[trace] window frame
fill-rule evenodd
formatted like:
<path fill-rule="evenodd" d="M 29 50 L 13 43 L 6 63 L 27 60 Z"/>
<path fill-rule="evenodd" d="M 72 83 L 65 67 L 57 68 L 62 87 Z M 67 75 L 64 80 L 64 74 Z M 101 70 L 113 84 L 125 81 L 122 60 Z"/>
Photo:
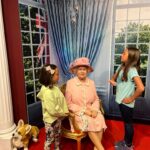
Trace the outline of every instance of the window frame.
<path fill-rule="evenodd" d="M 144 7 L 149 7 L 150 9 L 150 2 L 131 4 L 129 2 L 131 1 L 128 0 L 128 2 L 127 4 L 117 4 L 117 0 L 114 3 L 114 9 L 113 7 L 114 11 L 113 15 L 112 30 L 112 54 L 111 59 L 113 63 L 112 62 L 111 69 L 112 67 L 111 72 L 113 75 L 115 71 L 114 67 L 115 68 L 117 66 L 121 65 L 119 64 L 115 64 L 115 56 L 121 56 L 121 54 L 116 53 L 115 50 L 116 45 L 123 45 L 125 48 L 127 45 L 128 44 L 134 44 L 139 46 L 140 44 L 143 45 L 141 44 L 146 45 L 148 45 L 149 49 L 148 47 L 148 53 L 146 54 L 141 54 L 141 56 L 147 56 L 147 65 L 146 74 L 144 75 L 139 76 L 144 80 L 145 80 L 145 87 L 146 85 L 146 79 L 148 67 L 148 62 L 150 58 L 149 59 L 150 55 L 150 46 L 149 42 L 139 42 L 138 36 L 139 38 L 139 33 L 143 33 L 144 32 L 139 30 L 139 25 L 137 31 L 128 32 L 127 29 L 124 33 L 125 33 L 125 42 L 119 43 L 117 43 L 115 38 L 116 33 L 121 33 L 123 32 L 117 32 L 115 31 L 116 23 L 121 22 L 125 22 L 126 26 L 125 26 L 126 28 L 129 22 L 138 21 L 136 22 L 140 23 L 140 18 L 139 18 L 136 20 L 130 20 L 126 19 L 128 18 L 128 9 L 133 8 L 138 8 L 140 9 Z M 116 20 L 116 13 L 118 9 L 127 9 L 127 15 L 125 20 Z M 137 41 L 134 43 L 128 43 L 127 40 L 127 34 L 130 33 L 137 33 L 138 37 L 137 35 Z M 113 88 L 112 87 L 110 91 L 113 92 L 109 94 L 111 95 L 114 95 L 113 90 Z M 139 16 L 141 12 L 140 11 L 139 9 Z M 145 19 L 141 19 L 144 21 L 147 20 Z M 150 31 L 146 31 L 149 33 L 150 33 Z M 150 21 L 150 19 L 147 19 L 148 20 Z M 144 95 L 145 97 L 145 92 Z"/>
<path fill-rule="evenodd" d="M 43 54 L 41 59 L 40 60 L 40 65 L 38 66 L 35 65 L 35 60 L 39 61 L 38 60 L 38 56 L 35 56 L 33 50 L 34 50 L 34 46 L 38 48 L 39 45 L 44 35 L 46 35 L 48 38 L 48 30 L 44 30 L 44 33 L 41 28 L 37 31 L 32 31 L 31 21 L 35 21 L 37 19 L 35 18 L 31 18 L 30 13 L 30 7 L 34 7 L 37 8 L 38 12 L 38 14 L 40 14 L 40 10 L 44 12 L 44 20 L 48 25 L 46 17 L 46 11 L 47 11 L 44 4 L 41 2 L 44 0 L 37 0 L 37 2 L 32 0 L 19 0 L 19 11 L 21 5 L 26 5 L 28 10 L 28 16 L 20 16 L 20 28 L 21 26 L 21 19 L 27 19 L 29 23 L 29 30 L 22 30 L 22 28 L 20 29 L 21 31 L 21 35 L 24 33 L 28 33 L 29 35 L 30 40 L 29 43 L 23 43 L 23 40 L 22 43 L 22 52 L 24 47 L 25 46 L 26 46 L 30 47 L 31 53 L 30 51 L 30 56 L 24 56 L 24 52 L 21 54 L 23 54 L 22 58 L 25 59 L 31 59 L 31 67 L 26 69 L 24 64 L 24 76 L 25 78 L 25 73 L 31 71 L 32 73 L 32 78 L 34 78 L 30 80 L 26 80 L 24 77 L 25 81 L 26 91 L 26 97 L 27 105 L 29 105 L 35 103 L 39 100 L 36 95 L 37 95 L 37 93 L 40 89 L 40 83 L 39 83 L 37 78 L 36 77 L 36 71 L 39 70 L 40 70 L 44 63 L 44 59 L 45 59 L 50 56 L 49 55 L 45 53 Z M 33 43 L 32 37 L 33 39 L 33 34 L 39 34 L 39 42 L 37 43 Z M 30 85 L 32 81 L 33 82 L 33 86 L 30 87 L 34 89 L 30 91 L 27 91 L 27 86 L 29 83 Z M 46 46 L 46 52 L 49 45 L 49 41 L 47 41 Z M 32 99 L 28 99 L 31 95 Z M 20 15 L 20 10 L 19 13 Z"/>

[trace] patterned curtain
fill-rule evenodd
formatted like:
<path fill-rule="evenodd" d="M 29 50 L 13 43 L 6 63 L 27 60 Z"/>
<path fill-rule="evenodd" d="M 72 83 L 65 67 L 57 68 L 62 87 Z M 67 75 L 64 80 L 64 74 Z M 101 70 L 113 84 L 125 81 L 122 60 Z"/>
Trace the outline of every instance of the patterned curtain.
<path fill-rule="evenodd" d="M 67 78 L 70 78 L 70 74 L 68 70 L 70 62 L 71 62 L 76 58 L 83 56 L 88 57 L 90 60 L 91 65 L 94 66 L 94 62 L 96 61 L 98 55 L 101 51 L 101 47 L 105 36 L 106 28 L 108 22 L 110 7 L 111 9 L 113 0 L 47 0 L 49 27 L 49 31 L 53 46 L 59 60 L 59 63 L 63 73 Z"/>

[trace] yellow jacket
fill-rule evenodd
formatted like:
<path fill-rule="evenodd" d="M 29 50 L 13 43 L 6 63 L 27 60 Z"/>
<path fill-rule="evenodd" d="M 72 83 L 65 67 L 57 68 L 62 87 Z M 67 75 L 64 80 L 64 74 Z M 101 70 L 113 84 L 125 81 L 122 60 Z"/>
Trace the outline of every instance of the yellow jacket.
<path fill-rule="evenodd" d="M 67 116 L 69 112 L 68 109 L 65 98 L 61 91 L 60 90 L 57 86 L 54 86 L 52 89 L 48 88 L 50 87 L 42 86 L 40 91 L 37 96 L 40 100 L 41 98 L 42 104 L 43 120 L 44 122 L 51 123 L 58 119 L 60 117 Z"/>

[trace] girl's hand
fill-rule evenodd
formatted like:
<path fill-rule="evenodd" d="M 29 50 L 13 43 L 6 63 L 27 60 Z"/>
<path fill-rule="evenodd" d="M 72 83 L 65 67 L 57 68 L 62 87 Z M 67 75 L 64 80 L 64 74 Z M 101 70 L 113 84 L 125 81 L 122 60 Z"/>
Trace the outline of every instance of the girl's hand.
<path fill-rule="evenodd" d="M 130 98 L 124 98 L 122 101 L 123 103 L 128 104 L 134 101 L 133 100 L 133 99 L 129 97 Z"/>
<path fill-rule="evenodd" d="M 107 81 L 113 86 L 116 86 L 117 84 L 118 83 L 112 80 Z"/>
<path fill-rule="evenodd" d="M 92 118 L 96 118 L 98 113 L 97 111 L 93 110 L 91 112 L 91 116 Z"/>

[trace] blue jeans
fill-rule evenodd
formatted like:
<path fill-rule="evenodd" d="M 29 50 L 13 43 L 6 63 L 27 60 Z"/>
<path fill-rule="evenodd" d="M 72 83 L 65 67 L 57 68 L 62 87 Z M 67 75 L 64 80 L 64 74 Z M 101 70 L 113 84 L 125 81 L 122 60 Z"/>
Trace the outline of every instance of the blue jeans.
<path fill-rule="evenodd" d="M 125 133 L 124 140 L 126 144 L 126 145 L 130 147 L 132 144 L 134 132 L 133 125 L 133 108 L 131 108 L 123 104 L 120 104 L 119 106 L 120 110 L 124 123 Z"/>

